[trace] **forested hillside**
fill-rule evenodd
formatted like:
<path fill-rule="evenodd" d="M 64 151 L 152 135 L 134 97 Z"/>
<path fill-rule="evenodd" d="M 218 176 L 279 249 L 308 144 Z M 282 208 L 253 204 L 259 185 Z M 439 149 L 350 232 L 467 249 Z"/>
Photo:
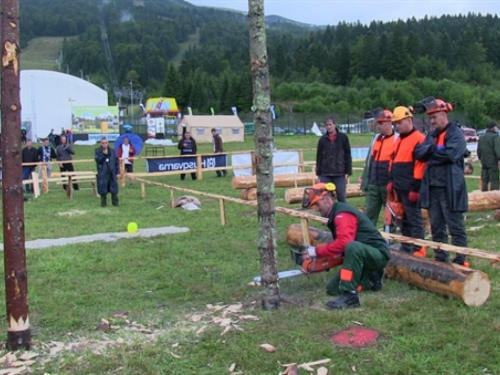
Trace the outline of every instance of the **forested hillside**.
<path fill-rule="evenodd" d="M 343 23 L 315 29 L 289 23 L 268 21 L 268 46 L 272 84 L 272 97 L 279 110 L 287 110 L 291 104 L 294 111 L 337 112 L 361 111 L 379 106 L 390 107 L 400 104 L 411 104 L 425 96 L 434 95 L 450 101 L 462 112 L 473 113 L 477 122 L 500 118 L 498 106 L 500 99 L 500 21 L 497 16 L 468 15 L 444 16 L 439 18 L 411 19 L 391 23 L 373 22 L 369 25 Z M 124 86 L 130 82 L 147 90 L 149 96 L 161 94 L 175 96 L 182 107 L 189 105 L 198 113 L 208 112 L 211 106 L 219 113 L 230 112 L 230 106 L 237 105 L 241 111 L 248 111 L 251 106 L 251 79 L 249 70 L 248 29 L 246 16 L 240 13 L 194 6 L 181 0 L 21 0 L 22 42 L 26 43 L 32 36 L 79 35 L 64 43 L 64 64 L 69 64 L 73 71 L 84 70 L 97 85 L 111 84 L 110 64 L 105 54 L 101 26 L 105 25 L 117 83 Z M 179 51 L 179 45 L 199 31 L 199 43 L 190 47 L 178 67 L 169 63 Z"/>

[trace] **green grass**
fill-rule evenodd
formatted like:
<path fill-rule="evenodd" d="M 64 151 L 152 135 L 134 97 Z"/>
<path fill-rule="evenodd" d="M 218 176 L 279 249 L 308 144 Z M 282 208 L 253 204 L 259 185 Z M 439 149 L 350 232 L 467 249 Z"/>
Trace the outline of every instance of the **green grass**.
<path fill-rule="evenodd" d="M 58 187 L 25 204 L 27 239 L 64 237 L 105 232 L 126 231 L 127 222 L 134 221 L 142 228 L 174 225 L 191 228 L 188 233 L 160 236 L 147 239 L 136 238 L 107 243 L 101 242 L 27 251 L 29 278 L 30 317 L 34 336 L 34 350 L 42 354 L 34 373 L 67 374 L 226 374 L 231 363 L 237 363 L 236 370 L 248 375 L 278 374 L 281 369 L 278 363 L 303 362 L 333 358 L 327 366 L 332 374 L 353 374 L 352 365 L 361 374 L 500 374 L 499 271 L 482 260 L 472 258 L 472 266 L 488 273 L 492 283 L 491 297 L 483 307 L 468 307 L 459 301 L 441 297 L 389 279 L 381 293 L 362 292 L 360 309 L 335 312 L 324 310 L 323 303 L 329 299 L 323 291 L 332 273 L 282 280 L 280 284 L 283 301 L 279 311 L 265 312 L 260 309 L 261 289 L 247 285 L 260 271 L 257 243 L 257 216 L 254 208 L 226 202 L 227 226 L 220 226 L 218 201 L 201 197 L 203 210 L 194 212 L 169 208 L 169 192 L 157 187 L 147 187 L 147 198 L 141 198 L 139 184 L 120 189 L 120 207 L 101 208 L 88 188 L 76 192 L 72 200 L 66 199 L 62 188 Z M 206 304 L 232 304 L 242 302 L 246 313 L 258 316 L 261 320 L 238 323 L 245 331 L 233 331 L 221 336 L 222 328 L 213 324 L 200 336 L 194 333 L 212 317 L 204 314 L 201 322 L 193 322 L 185 317 L 194 313 L 209 314 Z M 382 338 L 374 345 L 362 350 L 337 347 L 327 341 L 333 333 L 353 325 L 355 321 L 381 332 Z M 478 231 L 469 233 L 469 245 L 491 251 L 497 251 L 498 226 L 489 212 L 468 214 L 467 227 L 485 225 Z M 170 184 L 208 192 L 238 197 L 239 191 L 231 190 L 230 178 L 216 178 L 214 173 L 204 173 L 202 181 L 181 180 L 176 176 L 154 179 Z M 155 334 L 133 333 L 122 319 L 111 321 L 120 329 L 104 332 L 96 330 L 102 318 L 110 319 L 115 310 L 130 310 L 129 319 L 150 328 Z M 298 220 L 279 214 L 277 220 L 280 270 L 293 268 L 289 257 L 285 234 L 288 226 Z M 318 138 L 304 136 L 276 137 L 277 148 L 315 147 Z M 45 344 L 51 341 L 63 342 L 74 347 L 51 357 Z M 241 144 L 224 144 L 228 151 L 253 149 L 252 138 Z M 93 147 L 76 147 L 78 159 L 92 158 Z M 368 136 L 351 136 L 351 144 L 368 144 Z M 277 188 L 277 206 L 285 206 L 283 188 Z M 276 347 L 276 353 L 268 353 L 258 347 L 264 342 Z M 75 210 L 83 213 L 71 216 L 57 214 Z M 200 152 L 210 152 L 211 145 L 200 145 Z M 96 168 L 92 164 L 76 166 L 79 170 Z M 350 201 L 357 206 L 363 205 L 363 197 Z M 477 187 L 476 180 L 468 182 L 470 191 Z M 167 148 L 168 154 L 177 155 L 178 149 Z M 144 170 L 143 162 L 138 162 L 136 170 Z M 6 311 L 2 299 L 0 311 Z M 118 339 L 123 339 L 125 344 L 116 344 Z"/>
<path fill-rule="evenodd" d="M 58 71 L 58 66 L 56 62 L 59 53 L 62 49 L 63 37 L 39 37 L 31 40 L 26 48 L 22 52 L 21 63 L 21 67 L 23 70 L 32 69 L 49 70 Z"/>

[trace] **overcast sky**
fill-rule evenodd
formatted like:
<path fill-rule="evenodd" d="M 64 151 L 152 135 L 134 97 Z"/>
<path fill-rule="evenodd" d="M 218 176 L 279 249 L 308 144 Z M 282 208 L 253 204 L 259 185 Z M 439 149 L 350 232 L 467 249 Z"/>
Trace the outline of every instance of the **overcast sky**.
<path fill-rule="evenodd" d="M 440 16 L 444 14 L 466 14 L 470 12 L 485 14 L 498 14 L 500 10 L 500 2 L 496 0 L 417 0 L 388 0 L 384 1 L 368 0 L 264 0 L 266 15 L 277 15 L 297 21 L 317 25 L 335 25 L 342 20 L 350 23 L 359 21 L 368 25 L 372 20 L 389 21 L 414 17 L 418 19 L 422 18 L 426 15 L 431 16 Z M 209 6 L 239 10 L 248 12 L 248 0 L 186 0 L 195 5 Z"/>

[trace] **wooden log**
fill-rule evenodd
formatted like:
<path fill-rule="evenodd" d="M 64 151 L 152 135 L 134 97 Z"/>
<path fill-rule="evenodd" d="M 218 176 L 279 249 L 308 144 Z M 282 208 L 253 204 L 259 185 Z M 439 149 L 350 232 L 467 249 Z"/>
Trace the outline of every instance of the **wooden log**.
<path fill-rule="evenodd" d="M 400 251 L 391 249 L 391 259 L 386 267 L 386 275 L 390 278 L 398 279 L 410 284 L 437 294 L 461 299 L 467 306 L 480 306 L 484 304 L 490 296 L 491 286 L 488 275 L 483 272 L 462 267 L 455 267 L 450 264 L 432 261 L 426 258 L 415 257 Z"/>
<path fill-rule="evenodd" d="M 490 281 L 487 275 L 480 271 L 465 268 L 460 266 L 456 267 L 449 264 L 437 262 L 424 258 L 415 257 L 397 250 L 391 250 L 392 257 L 386 268 L 387 277 L 398 279 L 426 290 L 445 296 L 460 298 L 466 305 L 473 306 L 479 306 L 485 303 L 489 297 L 491 289 Z M 332 237 L 330 232 L 317 229 L 309 226 L 309 234 L 311 245 L 316 246 L 322 245 L 332 241 Z M 302 231 L 300 224 L 291 224 L 286 234 L 288 244 L 294 246 L 299 246 L 304 243 Z"/>
<path fill-rule="evenodd" d="M 288 174 L 276 175 L 274 176 L 275 186 L 278 187 L 287 187 L 306 186 L 310 186 L 318 181 L 318 177 L 313 173 L 299 173 L 295 174 Z M 256 176 L 235 176 L 232 180 L 232 189 L 240 189 L 257 188 Z"/>
<path fill-rule="evenodd" d="M 241 199 L 246 200 L 256 200 L 257 198 L 257 188 L 249 188 L 247 189 L 243 189 L 241 192 L 241 196 L 240 194 Z"/>
<path fill-rule="evenodd" d="M 304 188 L 293 188 L 285 191 L 285 202 L 288 204 L 300 203 L 302 201 L 304 190 Z M 360 184 L 347 184 L 346 187 L 346 197 L 349 198 L 365 196 L 366 192 L 362 191 L 360 188 Z"/>
<path fill-rule="evenodd" d="M 469 211 L 480 211 L 489 210 L 500 209 L 500 190 L 495 190 L 493 191 L 489 191 L 485 192 L 475 191 L 468 194 L 469 207 Z"/>

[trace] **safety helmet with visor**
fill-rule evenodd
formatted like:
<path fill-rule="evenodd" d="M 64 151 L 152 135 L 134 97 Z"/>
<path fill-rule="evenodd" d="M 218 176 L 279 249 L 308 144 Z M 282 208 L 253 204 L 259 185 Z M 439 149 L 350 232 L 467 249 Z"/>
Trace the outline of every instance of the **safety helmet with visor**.
<path fill-rule="evenodd" d="M 309 188 L 304 189 L 304 193 L 302 201 L 302 208 L 310 208 L 314 206 L 317 202 L 325 196 L 329 194 L 334 198 L 335 198 L 336 187 L 334 183 L 331 182 L 327 183 L 318 183 Z"/>

